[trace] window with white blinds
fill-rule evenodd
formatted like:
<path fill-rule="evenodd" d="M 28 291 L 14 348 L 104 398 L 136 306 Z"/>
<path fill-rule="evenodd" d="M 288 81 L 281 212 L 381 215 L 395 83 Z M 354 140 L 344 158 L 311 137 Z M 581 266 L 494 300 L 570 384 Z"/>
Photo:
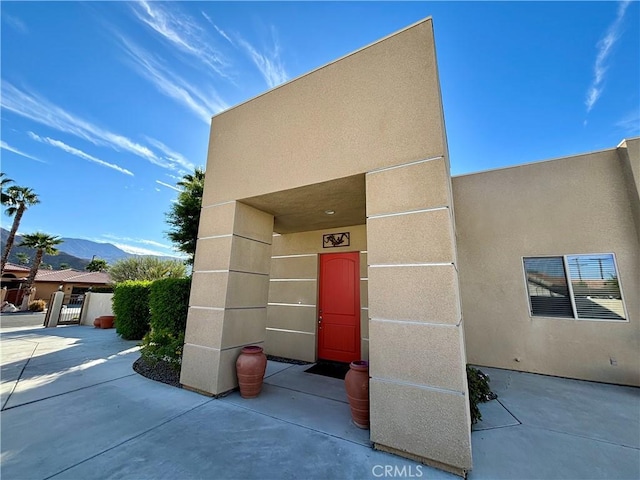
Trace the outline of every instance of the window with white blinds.
<path fill-rule="evenodd" d="M 627 320 L 614 254 L 594 254 L 592 255 L 571 255 L 547 257 L 527 257 L 523 258 L 530 308 L 532 316 L 559 317 L 571 317 L 577 319 L 604 320 Z"/>

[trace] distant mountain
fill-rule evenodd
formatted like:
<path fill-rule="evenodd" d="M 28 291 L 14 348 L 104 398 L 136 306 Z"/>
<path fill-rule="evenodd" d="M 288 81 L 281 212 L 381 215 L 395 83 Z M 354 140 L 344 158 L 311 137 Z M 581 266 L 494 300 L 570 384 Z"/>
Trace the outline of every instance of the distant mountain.
<path fill-rule="evenodd" d="M 64 242 L 58 248 L 69 254 L 81 258 L 90 260 L 94 257 L 106 260 L 109 265 L 118 260 L 131 257 L 135 255 L 126 252 L 110 243 L 106 243 L 96 242 L 84 239 L 70 238 L 63 237 Z"/>
<path fill-rule="evenodd" d="M 54 269 L 58 269 L 60 264 L 66 264 L 75 269 L 84 270 L 89 261 L 94 257 L 106 260 L 108 264 L 112 264 L 118 260 L 143 255 L 136 255 L 126 252 L 112 244 L 92 241 L 83 239 L 71 238 L 63 237 L 63 242 L 56 248 L 61 252 L 55 256 L 45 255 L 43 258 L 43 263 L 51 265 Z M 16 246 L 22 241 L 22 237 L 17 235 L 9 258 L 9 262 L 19 264 L 17 253 L 25 253 L 31 258 L 35 252 L 31 249 Z M 2 252 L 4 249 L 9 231 L 3 228 L 0 229 L 1 245 Z M 160 256 L 157 258 L 166 259 L 175 259 L 174 257 Z"/>
<path fill-rule="evenodd" d="M 42 263 L 51 265 L 53 269 L 60 269 L 60 265 L 67 264 L 69 268 L 80 270 L 84 270 L 89 261 L 89 260 L 76 257 L 66 252 L 61 251 L 58 255 L 53 256 L 44 254 Z M 20 235 L 16 235 L 14 242 L 8 261 L 15 264 L 20 264 L 18 257 L 18 253 L 24 253 L 31 259 L 34 254 L 34 250 L 26 247 L 17 246 L 22 242 L 22 238 Z M 3 228 L 0 231 L 0 251 L 4 251 L 7 237 L 9 232 Z"/>

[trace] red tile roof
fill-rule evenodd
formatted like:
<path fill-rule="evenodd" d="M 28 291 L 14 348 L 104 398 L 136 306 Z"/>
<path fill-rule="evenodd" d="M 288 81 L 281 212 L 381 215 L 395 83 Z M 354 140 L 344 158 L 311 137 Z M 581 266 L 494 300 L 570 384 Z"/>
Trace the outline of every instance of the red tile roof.
<path fill-rule="evenodd" d="M 111 279 L 108 273 L 102 272 L 87 272 L 71 269 L 67 269 L 63 270 L 39 270 L 36 275 L 35 280 L 37 282 L 75 283 L 98 284 L 106 284 L 111 283 Z"/>
<path fill-rule="evenodd" d="M 27 272 L 27 273 L 31 270 L 27 267 L 7 262 L 5 265 L 5 267 L 4 271 L 7 272 Z"/>

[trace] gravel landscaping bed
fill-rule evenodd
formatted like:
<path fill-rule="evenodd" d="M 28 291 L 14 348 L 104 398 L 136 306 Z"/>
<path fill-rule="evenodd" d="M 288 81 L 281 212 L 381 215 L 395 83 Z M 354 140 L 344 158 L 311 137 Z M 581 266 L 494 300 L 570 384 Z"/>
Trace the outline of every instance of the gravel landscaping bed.
<path fill-rule="evenodd" d="M 133 370 L 139 374 L 149 379 L 167 384 L 178 388 L 182 388 L 179 381 L 180 373 L 170 363 L 163 361 L 159 361 L 154 364 L 150 364 L 142 357 L 134 362 L 133 366 Z"/>
<path fill-rule="evenodd" d="M 141 357 L 133 363 L 133 370 L 144 377 L 179 388 L 183 388 L 179 382 L 180 372 L 175 370 L 172 365 L 164 361 L 159 361 L 153 364 L 149 363 L 142 357 Z M 284 363 L 299 365 L 304 365 L 311 364 L 311 362 L 297 360 L 269 355 L 267 355 L 268 360 Z"/>

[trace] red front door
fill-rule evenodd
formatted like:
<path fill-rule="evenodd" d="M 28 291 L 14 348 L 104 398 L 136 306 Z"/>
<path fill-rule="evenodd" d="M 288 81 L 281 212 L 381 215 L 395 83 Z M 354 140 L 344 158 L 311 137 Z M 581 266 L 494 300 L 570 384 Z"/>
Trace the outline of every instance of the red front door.
<path fill-rule="evenodd" d="M 359 251 L 349 253 L 327 254 L 320 254 L 319 298 L 318 321 L 318 358 L 323 359 L 344 362 L 349 362 L 360 359 L 360 304 Z"/>

